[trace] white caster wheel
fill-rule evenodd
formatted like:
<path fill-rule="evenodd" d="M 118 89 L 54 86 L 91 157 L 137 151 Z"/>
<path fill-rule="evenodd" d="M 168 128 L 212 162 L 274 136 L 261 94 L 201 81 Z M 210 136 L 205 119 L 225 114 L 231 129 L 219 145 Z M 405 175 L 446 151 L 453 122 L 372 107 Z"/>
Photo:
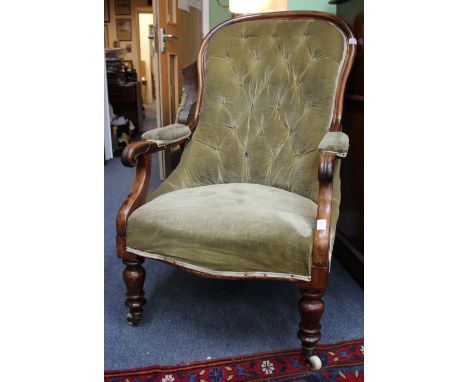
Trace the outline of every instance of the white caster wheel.
<path fill-rule="evenodd" d="M 127 323 L 131 326 L 138 326 L 139 323 L 141 318 L 141 315 L 136 314 L 128 313 L 126 317 L 127 319 Z"/>
<path fill-rule="evenodd" d="M 317 356 L 315 355 L 313 356 L 308 356 L 307 359 L 313 371 L 318 371 L 321 369 L 322 365 L 321 359 Z"/>

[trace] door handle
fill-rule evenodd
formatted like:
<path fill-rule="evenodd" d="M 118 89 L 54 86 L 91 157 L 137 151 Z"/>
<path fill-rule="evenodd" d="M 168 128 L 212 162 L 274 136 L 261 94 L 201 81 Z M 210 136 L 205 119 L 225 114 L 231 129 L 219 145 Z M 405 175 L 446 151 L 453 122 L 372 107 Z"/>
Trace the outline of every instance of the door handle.
<path fill-rule="evenodd" d="M 165 32 L 163 28 L 160 28 L 160 49 L 161 53 L 164 53 L 166 49 L 166 40 L 174 40 L 178 39 L 178 37 L 172 34 L 165 34 Z"/>
<path fill-rule="evenodd" d="M 165 41 L 167 39 L 171 40 L 175 40 L 179 38 L 178 37 L 174 35 L 170 34 L 164 34 L 164 33 L 163 31 L 162 37 Z"/>

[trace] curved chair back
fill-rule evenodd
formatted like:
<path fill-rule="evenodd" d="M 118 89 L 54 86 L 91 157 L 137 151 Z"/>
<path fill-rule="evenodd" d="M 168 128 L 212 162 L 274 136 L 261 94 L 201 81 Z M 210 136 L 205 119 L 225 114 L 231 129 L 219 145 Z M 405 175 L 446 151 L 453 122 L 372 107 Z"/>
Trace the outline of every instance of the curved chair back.
<path fill-rule="evenodd" d="M 318 145 L 326 132 L 340 130 L 344 89 L 354 54 L 354 37 L 347 24 L 334 15 L 318 12 L 280 12 L 240 17 L 228 21 L 215 28 L 206 38 L 201 48 L 198 60 L 200 90 L 194 120 L 190 127 L 196 130 L 179 166 L 172 177 L 177 188 L 199 186 L 220 183 L 256 183 L 284 189 L 315 200 L 318 193 Z"/>

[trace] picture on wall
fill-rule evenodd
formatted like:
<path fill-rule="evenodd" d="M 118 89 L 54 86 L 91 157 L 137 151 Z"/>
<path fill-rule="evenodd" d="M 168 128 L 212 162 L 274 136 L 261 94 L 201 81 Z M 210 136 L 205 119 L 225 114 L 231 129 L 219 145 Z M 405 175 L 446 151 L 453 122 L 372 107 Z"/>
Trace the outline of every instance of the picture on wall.
<path fill-rule="evenodd" d="M 131 13 L 130 4 L 130 0 L 115 0 L 115 14 L 118 15 L 130 15 Z"/>
<path fill-rule="evenodd" d="M 116 18 L 116 24 L 117 36 L 118 40 L 123 41 L 131 41 L 132 39 L 131 19 L 129 18 Z"/>

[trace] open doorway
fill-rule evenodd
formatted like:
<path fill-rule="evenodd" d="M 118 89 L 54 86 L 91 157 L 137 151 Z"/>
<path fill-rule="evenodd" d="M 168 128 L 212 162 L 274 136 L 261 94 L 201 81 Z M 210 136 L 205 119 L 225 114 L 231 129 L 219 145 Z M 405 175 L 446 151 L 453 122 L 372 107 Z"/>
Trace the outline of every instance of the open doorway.
<path fill-rule="evenodd" d="M 142 98 L 145 112 L 143 124 L 142 133 L 149 130 L 153 129 L 157 126 L 156 115 L 156 77 L 154 71 L 153 59 L 154 55 L 152 41 L 147 37 L 153 34 L 153 14 L 150 12 L 139 12 L 138 15 L 139 35 L 140 61 L 138 64 L 140 75 Z"/>

